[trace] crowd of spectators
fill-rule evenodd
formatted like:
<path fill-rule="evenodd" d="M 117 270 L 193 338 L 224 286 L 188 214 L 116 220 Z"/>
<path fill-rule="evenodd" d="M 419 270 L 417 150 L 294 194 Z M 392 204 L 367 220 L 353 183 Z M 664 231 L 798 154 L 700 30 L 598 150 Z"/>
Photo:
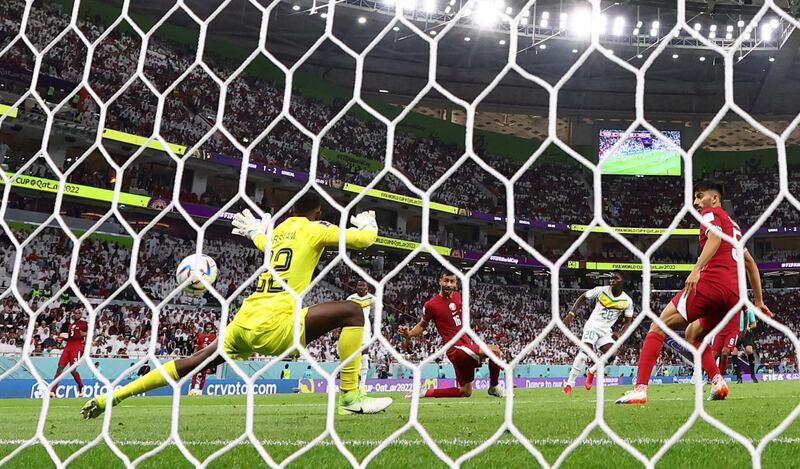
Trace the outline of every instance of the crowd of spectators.
<path fill-rule="evenodd" d="M 488 342 L 498 344 L 509 357 L 518 354 L 551 320 L 550 294 L 541 285 L 477 284 L 472 292 L 474 332 Z M 587 223 L 592 217 L 592 193 L 589 174 L 575 165 L 538 163 L 514 186 L 517 217 L 565 223 Z M 603 216 L 617 226 L 667 226 L 682 204 L 682 178 L 609 176 L 603 178 Z M 160 132 L 166 141 L 192 146 L 206 136 L 215 124 L 220 91 L 207 72 L 197 66 L 166 96 Z M 432 328 L 419 340 L 405 343 L 396 334 L 397 324 L 411 324 L 420 317 L 420 305 L 436 292 L 436 275 L 420 266 L 410 266 L 389 283 L 384 300 L 383 334 L 407 357 L 418 362 L 442 344 Z M 97 316 L 94 349 L 97 356 L 142 356 L 151 340 L 151 311 L 130 286 L 117 296 L 123 303 L 107 305 Z M 282 110 L 283 86 L 244 74 L 230 82 L 222 123 L 244 146 L 255 139 Z M 46 231 L 26 247 L 17 282 L 22 295 L 38 306 L 66 282 L 69 275 L 71 244 L 65 236 Z M 122 287 L 128 277 L 131 254 L 127 245 L 106 241 L 91 241 L 83 244 L 74 274 L 79 291 L 91 298 L 106 298 Z M 156 353 L 176 355 L 191 354 L 193 338 L 206 321 L 218 322 L 221 314 L 208 298 L 180 294 L 160 313 Z M 733 201 L 733 217 L 745 226 L 753 224 L 779 190 L 775 170 L 752 162 L 737 170 L 713 171 L 704 176 L 723 181 Z M 144 238 L 137 261 L 136 280 L 156 304 L 176 288 L 172 266 L 195 249 L 194 242 L 153 233 Z M 419 188 L 430 188 L 463 154 L 459 147 L 400 132 L 395 135 L 394 163 Z M 135 71 L 141 44 L 137 37 L 114 30 L 95 50 L 88 83 L 103 101 L 113 96 Z M 487 213 L 505 212 L 505 188 L 469 160 L 433 193 L 436 201 Z M 386 129 L 379 123 L 348 113 L 324 135 L 321 146 L 380 162 L 386 153 Z M 312 141 L 284 119 L 254 149 L 250 161 L 308 171 Z M 104 126 L 139 135 L 153 134 L 156 99 L 139 78 L 110 105 Z M 257 269 L 262 255 L 249 246 L 224 240 L 207 240 L 203 250 L 217 259 L 221 273 L 216 286 L 222 295 L 229 296 Z M 143 74 L 160 93 L 193 65 L 194 53 L 177 45 L 151 38 Z M 84 73 L 86 49 L 74 33 L 69 34 L 47 53 L 39 74 L 76 85 Z M 341 100 L 326 102 L 293 92 L 290 113 L 312 133 L 318 134 L 342 108 Z M 59 350 L 58 332 L 72 303 L 52 303 L 37 318 L 33 345 L 36 353 L 51 354 Z M 68 24 L 67 17 L 51 6 L 37 5 L 29 15 L 26 35 L 40 49 Z M 16 301 L 7 297 L 2 304 L 0 351 L 19 350 L 29 319 Z M 546 364 L 566 364 L 578 349 L 559 331 L 553 329 L 524 361 Z M 2 80 L 32 81 L 33 57 L 19 42 L 0 61 Z M 762 363 L 791 362 L 791 345 L 784 336 L 762 328 L 757 335 Z M 340 165 L 321 158 L 317 174 L 326 179 L 368 184 L 376 173 L 364 167 Z M 306 303 L 342 298 L 352 290 L 352 277 L 340 269 L 308 294 Z M 18 32 L 25 1 L 0 2 L 0 48 L 8 44 Z M 141 169 L 130 175 L 129 188 L 168 198 L 172 196 L 171 180 Z M 795 290 L 768 291 L 782 321 L 797 333 L 800 329 L 796 313 L 800 297 Z M 83 90 L 71 104 L 86 125 L 97 121 L 100 107 Z M 0 244 L 0 290 L 9 288 L 14 251 L 8 242 Z M 201 147 L 201 151 L 241 155 L 230 140 L 217 131 Z M 70 181 L 107 188 L 111 174 L 95 171 L 74 173 Z M 617 356 L 617 363 L 633 364 L 644 334 L 638 330 Z M 770 226 L 800 225 L 800 211 L 784 207 L 774 212 Z M 482 152 L 482 158 L 503 174 L 512 175 L 521 163 Z M 312 345 L 311 351 L 323 360 L 336 358 L 335 334 Z M 92 40 L 100 36 L 103 27 L 95 21 L 79 20 L 79 27 Z M 397 178 L 387 177 L 377 187 L 402 194 L 411 193 Z M 215 194 L 186 194 L 184 200 L 221 205 L 224 201 Z M 630 253 L 612 247 L 602 251 L 601 260 L 630 260 Z M 206 58 L 210 70 L 224 80 L 233 70 Z M 687 253 L 665 253 L 663 261 L 686 262 L 693 260 Z M 578 293 L 567 289 L 560 294 L 562 310 Z M 49 171 L 42 165 L 33 166 L 31 174 L 45 176 Z M 677 356 L 666 354 L 664 363 L 677 363 Z M 796 187 L 800 171 L 789 172 Z"/>
<path fill-rule="evenodd" d="M 166 96 L 160 132 L 166 141 L 191 146 L 208 134 L 214 125 L 220 89 L 202 68 L 194 65 L 195 53 L 179 45 L 159 39 L 156 34 L 149 42 L 143 74 L 156 90 L 163 92 L 188 69 L 192 69 Z M 515 186 L 517 217 L 565 223 L 587 223 L 592 217 L 592 193 L 589 175 L 577 165 L 536 163 Z M 667 226 L 682 204 L 682 178 L 608 176 L 603 179 L 603 212 L 609 222 L 619 226 Z M 284 97 L 283 86 L 243 73 L 230 82 L 222 123 L 244 146 L 255 139 L 280 112 Z M 419 188 L 428 188 L 464 153 L 462 149 L 432 139 L 399 132 L 395 136 L 394 163 Z M 138 36 L 114 30 L 95 49 L 88 84 L 105 101 L 117 92 L 135 71 L 141 45 Z M 434 193 L 433 200 L 473 210 L 502 214 L 505 210 L 505 190 L 496 180 L 470 160 Z M 751 225 L 777 191 L 776 170 L 749 164 L 745 168 L 710 173 L 705 175 L 723 180 L 734 201 L 735 218 L 743 225 Z M 361 117 L 362 113 L 346 113 L 323 137 L 322 146 L 374 161 L 382 161 L 386 152 L 386 128 L 379 122 Z M 312 141 L 284 118 L 254 150 L 250 161 L 302 170 L 309 168 Z M 139 78 L 110 105 L 105 127 L 141 135 L 151 135 L 156 114 L 156 100 Z M 82 76 L 87 50 L 74 33 L 67 34 L 46 55 L 40 75 L 76 84 Z M 318 134 L 345 104 L 340 98 L 327 103 L 294 91 L 291 97 L 291 114 L 313 133 Z M 36 47 L 43 48 L 68 24 L 68 17 L 56 7 L 42 4 L 32 8 L 26 33 Z M 3 56 L 0 74 L 30 81 L 33 68 L 33 56 L 19 43 Z M 347 180 L 366 185 L 376 172 L 355 166 L 343 166 L 321 158 L 317 174 L 329 180 Z M 17 34 L 25 1 L 14 0 L 0 4 L 0 46 L 9 43 Z M 240 153 L 222 133 L 215 131 L 200 149 L 240 157 Z M 520 162 L 478 151 L 484 159 L 502 174 L 511 175 L 519 169 Z M 78 26 L 91 41 L 99 37 L 105 29 L 98 19 L 78 19 Z M 783 206 L 773 217 L 772 226 L 798 224 L 800 212 Z M 73 104 L 83 116 L 96 115 L 99 107 L 83 91 Z M 234 70 L 206 56 L 204 60 L 214 74 L 225 80 Z M 411 194 L 397 178 L 386 178 L 377 186 L 390 191 Z M 146 189 L 171 197 L 170 181 L 151 181 Z M 205 194 L 185 194 L 185 200 L 221 205 L 225 201 Z M 792 178 L 800 178 L 800 172 L 794 170 Z"/>
<path fill-rule="evenodd" d="M 508 359 L 516 356 L 547 327 L 552 319 L 548 277 L 536 277 L 526 280 L 512 272 L 488 272 L 477 276 L 470 291 L 472 329 L 486 342 L 498 344 Z M 36 318 L 31 345 L 34 354 L 51 355 L 59 353 L 61 344 L 58 335 L 70 309 L 81 306 L 70 293 L 45 306 L 45 302 L 67 278 L 69 265 L 69 240 L 49 232 L 34 238 L 26 251 L 17 282 L 19 290 L 34 309 L 43 308 Z M 438 268 L 413 262 L 387 282 L 383 298 L 382 335 L 410 361 L 421 361 L 443 344 L 433 327 L 418 339 L 407 343 L 397 333 L 397 325 L 414 325 L 422 315 L 421 305 L 437 292 Z M 95 356 L 139 357 L 146 353 L 152 340 L 152 311 L 139 297 L 122 294 L 97 312 L 92 350 Z M 154 349 L 157 354 L 179 356 L 193 352 L 194 338 L 206 322 L 220 323 L 221 307 L 209 294 L 203 297 L 179 294 L 160 311 Z M 92 240 L 81 251 L 81 261 L 75 276 L 78 287 L 89 299 L 104 299 L 121 286 L 120 279 L 128 278 L 129 247 L 110 241 Z M 172 266 L 194 249 L 194 243 L 157 233 L 141 242 L 136 278 L 154 303 L 160 303 L 176 286 Z M 216 285 L 223 295 L 230 296 L 258 266 L 261 258 L 255 249 L 224 240 L 209 240 L 206 252 L 218 259 L 220 275 Z M 13 297 L 5 296 L 0 314 L 0 350 L 18 353 L 28 330 L 29 316 Z M 523 362 L 549 365 L 569 363 L 578 349 L 558 328 L 554 328 L 528 353 Z M 358 277 L 340 262 L 305 297 L 304 305 L 345 298 L 353 289 Z M 791 342 L 781 333 L 763 326 L 757 332 L 757 348 L 760 352 L 762 366 L 778 368 L 794 364 Z M 800 292 L 792 289 L 775 289 L 766 291 L 766 300 L 777 314 L 777 318 L 797 334 L 800 324 L 796 312 L 800 304 Z M 583 289 L 598 281 L 576 275 L 559 293 L 559 315 L 563 314 Z M 638 329 L 620 350 L 615 364 L 635 364 L 645 329 Z M 336 333 L 311 344 L 310 351 L 320 360 L 336 360 Z M 380 279 L 383 273 L 366 255 L 356 261 L 371 275 Z M 13 266 L 13 250 L 7 243 L 0 246 L 0 265 Z M 681 364 L 681 357 L 668 350 L 662 357 L 662 364 Z M 653 297 L 654 306 L 668 301 L 673 292 L 657 292 Z M 0 287 L 3 291 L 9 287 L 9 271 L 0 271 Z M 639 283 L 632 281 L 629 292 L 640 306 Z M 577 336 L 589 311 L 579 315 L 573 330 Z M 388 360 L 388 353 L 377 343 L 371 353 Z M 231 318 L 239 303 L 233 300 Z"/>

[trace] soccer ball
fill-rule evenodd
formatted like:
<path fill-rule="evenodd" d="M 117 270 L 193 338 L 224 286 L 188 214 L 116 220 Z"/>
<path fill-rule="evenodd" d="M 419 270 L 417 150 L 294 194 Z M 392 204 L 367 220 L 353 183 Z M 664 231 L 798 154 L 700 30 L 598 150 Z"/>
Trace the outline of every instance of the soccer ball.
<path fill-rule="evenodd" d="M 195 294 L 200 294 L 204 292 L 206 288 L 199 279 L 203 276 L 209 284 L 213 284 L 217 277 L 218 273 L 218 269 L 215 261 L 210 257 L 206 255 L 198 255 L 194 254 L 185 258 L 179 263 L 176 274 L 176 279 L 180 285 L 185 281 L 191 279 L 191 282 L 185 287 L 184 292 Z"/>

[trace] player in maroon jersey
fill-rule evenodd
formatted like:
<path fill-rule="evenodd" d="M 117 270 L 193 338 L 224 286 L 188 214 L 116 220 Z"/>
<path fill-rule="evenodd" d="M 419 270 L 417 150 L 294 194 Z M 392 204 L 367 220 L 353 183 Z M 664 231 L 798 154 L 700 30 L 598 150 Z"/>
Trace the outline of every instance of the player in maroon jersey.
<path fill-rule="evenodd" d="M 457 284 L 457 276 L 446 270 L 441 272 L 439 279 L 440 291 L 437 295 L 424 304 L 424 316 L 412 329 L 400 325 L 397 332 L 407 339 L 421 335 L 432 320 L 438 332 L 446 344 L 462 329 L 462 319 L 461 315 L 462 305 L 460 294 L 455 291 Z M 458 340 L 446 353 L 455 370 L 458 387 L 439 389 L 428 389 L 423 397 L 470 397 L 476 368 L 480 367 L 483 360 L 486 356 L 480 349 L 467 335 L 463 335 Z M 505 397 L 504 389 L 498 386 L 500 369 L 493 361 L 489 360 L 490 382 L 489 394 L 498 397 Z M 497 345 L 488 345 L 495 355 L 500 356 L 501 352 Z M 410 393 L 406 397 L 410 399 Z"/>
<path fill-rule="evenodd" d="M 660 318 L 670 329 L 677 330 L 685 327 L 685 336 L 687 341 L 699 348 L 706 334 L 714 328 L 739 301 L 737 269 L 738 258 L 732 244 L 723 240 L 717 233 L 721 232 L 738 241 L 742 238 L 741 230 L 722 207 L 723 191 L 720 183 L 700 182 L 695 185 L 695 205 L 707 226 L 701 226 L 699 238 L 701 253 L 693 269 L 685 282 L 685 286 L 662 311 Z M 653 322 L 645 339 L 639 358 L 636 387 L 617 400 L 617 404 L 643 404 L 647 402 L 647 388 L 652 370 L 663 346 L 666 334 Z M 706 347 L 701 358 L 702 367 L 712 380 L 711 400 L 724 399 L 728 393 L 728 387 L 720 373 L 713 356 L 710 347 Z M 756 262 L 745 248 L 744 253 L 745 268 L 753 293 L 754 303 L 764 314 L 773 315 L 763 301 L 760 275 Z"/>
<path fill-rule="evenodd" d="M 216 336 L 213 323 L 209 322 L 204 325 L 204 331 L 197 335 L 194 353 L 195 353 L 205 348 L 211 344 L 216 340 Z M 206 381 L 206 376 L 212 372 L 212 368 L 207 368 L 193 376 L 191 385 L 189 395 L 201 395 Z"/>
<path fill-rule="evenodd" d="M 66 367 L 73 365 L 79 360 L 83 353 L 88 327 L 87 321 L 82 320 L 82 313 L 81 309 L 76 307 L 72 312 L 71 319 L 62 326 L 61 335 L 66 341 L 66 345 L 60 356 L 57 369 L 54 377 L 54 381 L 51 385 L 51 397 L 56 397 L 55 391 L 59 384 L 58 379 Z M 76 367 L 71 373 L 78 386 L 79 395 L 82 395 L 83 384 Z"/>
<path fill-rule="evenodd" d="M 729 357 L 736 349 L 736 345 L 738 341 L 739 331 L 740 315 L 738 314 L 729 320 L 722 330 L 715 335 L 711 344 L 711 350 L 715 360 L 719 359 L 718 366 L 721 374 L 724 375 L 726 371 Z"/>

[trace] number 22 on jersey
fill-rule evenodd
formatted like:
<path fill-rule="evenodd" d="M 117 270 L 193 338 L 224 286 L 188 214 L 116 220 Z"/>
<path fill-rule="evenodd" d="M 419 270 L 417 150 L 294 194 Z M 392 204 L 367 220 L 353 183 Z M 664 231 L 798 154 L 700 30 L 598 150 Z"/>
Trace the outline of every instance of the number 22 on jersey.
<path fill-rule="evenodd" d="M 277 251 L 273 251 L 271 257 L 271 263 L 276 273 L 281 274 L 279 273 L 287 272 L 291 267 L 293 252 L 291 248 L 283 248 Z M 280 283 L 271 276 L 270 276 L 268 281 L 266 278 L 259 278 L 256 292 L 261 293 L 265 292 L 272 293 L 279 293 L 284 291 Z"/>

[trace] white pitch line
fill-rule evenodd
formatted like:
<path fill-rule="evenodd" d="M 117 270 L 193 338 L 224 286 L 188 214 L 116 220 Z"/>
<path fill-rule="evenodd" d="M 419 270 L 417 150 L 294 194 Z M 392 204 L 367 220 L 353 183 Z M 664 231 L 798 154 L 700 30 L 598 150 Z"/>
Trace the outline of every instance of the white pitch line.
<path fill-rule="evenodd" d="M 459 446 L 472 447 L 483 444 L 486 440 L 456 438 L 433 440 L 440 446 Z M 676 444 L 690 444 L 713 445 L 729 444 L 735 442 L 731 439 L 717 438 L 683 438 Z M 279 446 L 290 447 L 307 445 L 311 440 L 261 440 L 260 443 L 266 446 Z M 140 446 L 147 447 L 160 445 L 164 440 L 116 440 L 116 444 L 122 446 Z M 568 445 L 573 443 L 575 439 L 563 438 L 530 439 L 533 445 Z M 184 444 L 191 446 L 223 446 L 229 444 L 234 440 L 183 440 Z M 633 445 L 650 444 L 665 444 L 669 439 L 640 437 L 624 440 Z M 370 447 L 379 445 L 384 440 L 370 439 L 344 440 L 344 444 L 348 446 L 366 446 Z M 580 443 L 587 446 L 611 446 L 616 445 L 615 441 L 605 438 L 587 439 Z M 421 439 L 398 439 L 390 444 L 396 446 L 427 446 L 426 442 Z M 49 444 L 58 446 L 71 445 L 86 445 L 90 440 L 67 439 L 65 440 L 49 440 Z M 800 437 L 779 437 L 770 443 L 785 444 L 800 444 Z M 19 445 L 28 441 L 21 439 L 0 439 L 0 445 Z M 500 439 L 494 445 L 511 446 L 520 445 L 519 441 L 512 439 Z M 335 446 L 331 440 L 327 439 L 317 443 L 322 446 Z M 245 440 L 238 445 L 250 445 L 249 441 Z M 755 444 L 759 440 L 749 440 Z"/>

